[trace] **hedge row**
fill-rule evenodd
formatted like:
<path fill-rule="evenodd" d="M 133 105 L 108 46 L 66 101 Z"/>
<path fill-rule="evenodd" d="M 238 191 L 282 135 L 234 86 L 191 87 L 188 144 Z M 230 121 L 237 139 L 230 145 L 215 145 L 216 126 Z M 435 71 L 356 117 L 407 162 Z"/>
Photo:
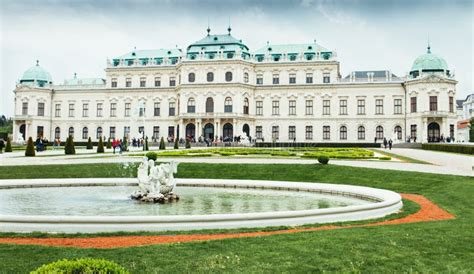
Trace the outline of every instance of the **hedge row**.
<path fill-rule="evenodd" d="M 256 148 L 257 147 L 346 147 L 373 148 L 380 148 L 381 144 L 379 143 L 316 143 L 294 142 L 274 142 L 276 143 L 268 142 L 259 142 L 255 143 Z"/>
<path fill-rule="evenodd" d="M 422 144 L 422 149 L 426 150 L 430 150 L 441 151 L 458 153 L 474 155 L 474 145 L 470 145 L 452 144 Z"/>

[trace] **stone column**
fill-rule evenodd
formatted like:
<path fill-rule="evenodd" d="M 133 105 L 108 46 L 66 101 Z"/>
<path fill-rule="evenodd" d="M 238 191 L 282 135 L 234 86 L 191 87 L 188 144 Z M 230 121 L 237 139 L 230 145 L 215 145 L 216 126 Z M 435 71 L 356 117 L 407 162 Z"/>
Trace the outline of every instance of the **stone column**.
<path fill-rule="evenodd" d="M 428 142 L 428 138 L 427 125 L 427 118 L 423 118 L 422 127 L 420 130 L 421 130 L 422 136 L 421 134 L 422 138 L 422 139 L 419 141 L 424 143 Z"/>
<path fill-rule="evenodd" d="M 179 124 L 179 138 L 183 138 L 187 137 L 185 135 L 185 126 L 182 119 L 180 119 Z"/>

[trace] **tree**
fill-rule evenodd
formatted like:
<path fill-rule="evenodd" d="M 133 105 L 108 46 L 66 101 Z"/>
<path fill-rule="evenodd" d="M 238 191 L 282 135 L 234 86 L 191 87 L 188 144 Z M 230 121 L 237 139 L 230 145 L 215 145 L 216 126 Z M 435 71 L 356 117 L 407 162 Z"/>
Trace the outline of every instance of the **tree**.
<path fill-rule="evenodd" d="M 108 140 L 106 146 L 107 149 L 111 149 L 112 147 L 111 142 L 111 138 L 108 138 Z"/>
<path fill-rule="evenodd" d="M 75 153 L 75 148 L 73 138 L 72 136 L 69 136 L 66 141 L 65 150 L 65 154 L 68 155 L 74 155 Z"/>
<path fill-rule="evenodd" d="M 128 141 L 126 136 L 124 136 L 122 143 L 122 150 L 123 152 L 128 151 Z"/>
<path fill-rule="evenodd" d="M 25 152 L 25 156 L 30 157 L 34 157 L 35 155 L 35 150 L 33 141 L 32 137 L 29 137 L 28 141 L 27 142 L 27 146 Z"/>
<path fill-rule="evenodd" d="M 161 150 L 165 150 L 166 148 L 165 144 L 164 139 L 165 138 L 161 137 L 159 148 Z"/>
<path fill-rule="evenodd" d="M 186 139 L 185 147 L 186 149 L 190 149 L 191 148 L 191 144 L 189 140 L 190 139 Z"/>
<path fill-rule="evenodd" d="M 174 149 L 179 149 L 179 147 L 178 138 L 175 138 Z"/>
<path fill-rule="evenodd" d="M 104 153 L 104 147 L 102 138 L 99 138 L 97 150 L 97 153 Z"/>
<path fill-rule="evenodd" d="M 474 142 L 474 118 L 471 118 L 470 122 L 469 137 L 469 142 Z"/>
<path fill-rule="evenodd" d="M 5 148 L 5 152 L 12 152 L 12 150 L 11 141 L 9 137 L 7 137 L 6 147 Z"/>
<path fill-rule="evenodd" d="M 88 138 L 88 142 L 86 148 L 86 149 L 91 150 L 93 149 L 93 145 L 91 139 L 91 137 Z"/>
<path fill-rule="evenodd" d="M 148 151 L 149 149 L 148 142 L 148 138 L 146 135 L 145 140 L 143 148 L 143 151 Z"/>

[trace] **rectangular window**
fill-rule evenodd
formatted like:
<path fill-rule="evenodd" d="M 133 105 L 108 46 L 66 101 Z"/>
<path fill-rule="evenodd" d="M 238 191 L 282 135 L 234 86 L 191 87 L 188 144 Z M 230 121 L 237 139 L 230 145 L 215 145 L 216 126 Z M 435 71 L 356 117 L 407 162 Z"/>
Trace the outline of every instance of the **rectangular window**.
<path fill-rule="evenodd" d="M 140 87 L 146 87 L 146 78 L 145 77 L 141 77 L 140 80 Z"/>
<path fill-rule="evenodd" d="M 168 129 L 168 136 L 170 137 L 174 137 L 174 126 L 169 126 Z"/>
<path fill-rule="evenodd" d="M 38 116 L 44 116 L 45 107 L 45 103 L 40 102 L 39 104 L 38 102 Z"/>
<path fill-rule="evenodd" d="M 454 99 L 451 95 L 449 98 L 449 112 L 453 113 L 454 111 Z"/>
<path fill-rule="evenodd" d="M 454 130 L 454 124 L 450 124 L 450 138 L 453 139 L 454 137 L 454 132 L 455 128 Z"/>
<path fill-rule="evenodd" d="M 296 74 L 293 73 L 289 75 L 289 84 L 295 84 L 296 82 Z"/>
<path fill-rule="evenodd" d="M 357 114 L 360 115 L 365 115 L 365 99 L 358 99 L 357 102 Z"/>
<path fill-rule="evenodd" d="M 305 129 L 305 139 L 308 140 L 312 140 L 313 138 L 313 126 L 306 126 Z"/>
<path fill-rule="evenodd" d="M 132 83 L 131 78 L 126 78 L 126 87 L 131 87 L 132 85 Z"/>
<path fill-rule="evenodd" d="M 256 79 L 256 84 L 259 85 L 263 85 L 263 75 L 261 74 L 257 74 Z"/>
<path fill-rule="evenodd" d="M 415 139 L 417 135 L 417 125 L 415 124 L 416 125 L 411 125 L 410 130 L 410 137 L 413 139 Z"/>
<path fill-rule="evenodd" d="M 161 78 L 159 77 L 155 77 L 155 79 L 154 83 L 155 87 L 160 87 L 161 85 Z"/>
<path fill-rule="evenodd" d="M 124 116 L 126 117 L 130 117 L 131 105 L 131 103 L 125 103 L 125 109 Z"/>
<path fill-rule="evenodd" d="M 323 115 L 330 115 L 330 100 L 323 100 Z"/>
<path fill-rule="evenodd" d="M 288 137 L 290 141 L 295 141 L 296 139 L 296 126 L 289 126 Z"/>
<path fill-rule="evenodd" d="M 74 108 L 74 104 L 69 104 L 69 117 L 74 117 L 75 112 Z"/>
<path fill-rule="evenodd" d="M 272 126 L 272 140 L 275 141 L 279 139 L 279 126 Z"/>
<path fill-rule="evenodd" d="M 263 114 L 263 101 L 256 101 L 256 115 L 258 116 L 262 116 Z"/>
<path fill-rule="evenodd" d="M 169 116 L 175 116 L 175 102 L 169 102 Z"/>
<path fill-rule="evenodd" d="M 410 101 L 411 109 L 410 107 L 411 113 L 413 113 L 417 112 L 417 97 L 412 97 L 411 96 Z"/>
<path fill-rule="evenodd" d="M 111 81 L 111 86 L 112 88 L 116 88 L 117 86 L 117 78 L 112 78 Z"/>
<path fill-rule="evenodd" d="M 176 78 L 174 77 L 170 77 L 169 86 L 172 87 L 176 85 Z"/>
<path fill-rule="evenodd" d="M 144 136 L 144 132 L 145 132 L 144 126 L 140 126 L 138 129 L 138 131 L 140 134 L 140 135 Z"/>
<path fill-rule="evenodd" d="M 330 140 L 330 126 L 323 126 L 323 140 Z"/>
<path fill-rule="evenodd" d="M 383 114 L 383 99 L 376 99 L 375 102 L 376 111 L 375 114 Z"/>
<path fill-rule="evenodd" d="M 83 105 L 83 109 L 82 116 L 84 117 L 88 117 L 89 106 L 88 103 L 84 103 Z"/>
<path fill-rule="evenodd" d="M 330 74 L 328 73 L 323 73 L 323 83 L 330 83 Z"/>
<path fill-rule="evenodd" d="M 22 105 L 22 115 L 28 115 L 28 104 L 27 102 L 23 102 Z"/>
<path fill-rule="evenodd" d="M 146 109 L 145 104 L 144 102 L 140 102 L 139 105 L 139 117 L 144 117 L 146 113 Z"/>
<path fill-rule="evenodd" d="M 61 105 L 59 104 L 55 104 L 55 117 L 60 117 L 61 111 Z"/>
<path fill-rule="evenodd" d="M 262 130 L 263 132 L 262 126 L 256 126 L 256 138 L 258 139 L 262 139 L 263 135 L 263 134 Z"/>
<path fill-rule="evenodd" d="M 116 128 L 114 127 L 110 127 L 110 129 L 109 134 L 110 138 L 115 139 L 116 137 Z"/>
<path fill-rule="evenodd" d="M 313 74 L 311 73 L 307 73 L 306 76 L 306 83 L 309 84 L 313 83 Z"/>
<path fill-rule="evenodd" d="M 155 102 L 154 105 L 154 116 L 160 116 L 160 102 Z"/>
<path fill-rule="evenodd" d="M 37 129 L 37 136 L 41 138 L 42 136 L 43 138 L 44 131 L 44 127 L 42 126 L 38 126 Z"/>
<path fill-rule="evenodd" d="M 273 74 L 273 81 L 272 82 L 274 85 L 279 84 L 279 74 Z"/>
<path fill-rule="evenodd" d="M 97 103 L 97 115 L 95 116 L 99 117 L 103 117 L 103 104 L 101 103 Z"/>
<path fill-rule="evenodd" d="M 430 111 L 437 111 L 437 96 L 431 96 L 429 97 L 430 103 Z"/>
<path fill-rule="evenodd" d="M 313 100 L 306 100 L 305 107 L 305 114 L 308 115 L 313 115 Z"/>
<path fill-rule="evenodd" d="M 289 103 L 289 115 L 296 115 L 296 100 L 290 100 Z"/>
<path fill-rule="evenodd" d="M 279 101 L 272 101 L 272 115 L 279 115 Z"/>
<path fill-rule="evenodd" d="M 348 114 L 347 109 L 347 100 L 340 100 L 340 115 L 346 115 Z"/>
<path fill-rule="evenodd" d="M 111 103 L 110 106 L 110 117 L 116 117 L 117 103 Z"/>
<path fill-rule="evenodd" d="M 124 137 L 129 137 L 130 133 L 130 126 L 124 126 Z"/>
<path fill-rule="evenodd" d="M 394 114 L 402 114 L 402 99 L 394 99 Z"/>
<path fill-rule="evenodd" d="M 154 126 L 153 129 L 153 138 L 154 140 L 158 140 L 159 138 L 159 126 Z"/>

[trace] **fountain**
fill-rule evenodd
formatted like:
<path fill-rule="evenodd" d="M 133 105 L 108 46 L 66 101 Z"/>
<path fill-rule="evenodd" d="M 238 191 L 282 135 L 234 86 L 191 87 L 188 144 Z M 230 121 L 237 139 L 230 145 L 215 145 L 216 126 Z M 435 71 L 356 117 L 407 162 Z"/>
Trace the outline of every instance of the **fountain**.
<path fill-rule="evenodd" d="M 134 191 L 131 195 L 131 198 L 139 201 L 151 203 L 162 203 L 175 201 L 179 200 L 179 196 L 178 196 L 172 192 L 176 184 L 173 174 L 177 172 L 178 163 L 173 161 L 165 164 L 155 165 L 154 160 L 149 160 L 145 156 L 142 162 L 138 168 L 137 174 L 139 190 Z"/>

